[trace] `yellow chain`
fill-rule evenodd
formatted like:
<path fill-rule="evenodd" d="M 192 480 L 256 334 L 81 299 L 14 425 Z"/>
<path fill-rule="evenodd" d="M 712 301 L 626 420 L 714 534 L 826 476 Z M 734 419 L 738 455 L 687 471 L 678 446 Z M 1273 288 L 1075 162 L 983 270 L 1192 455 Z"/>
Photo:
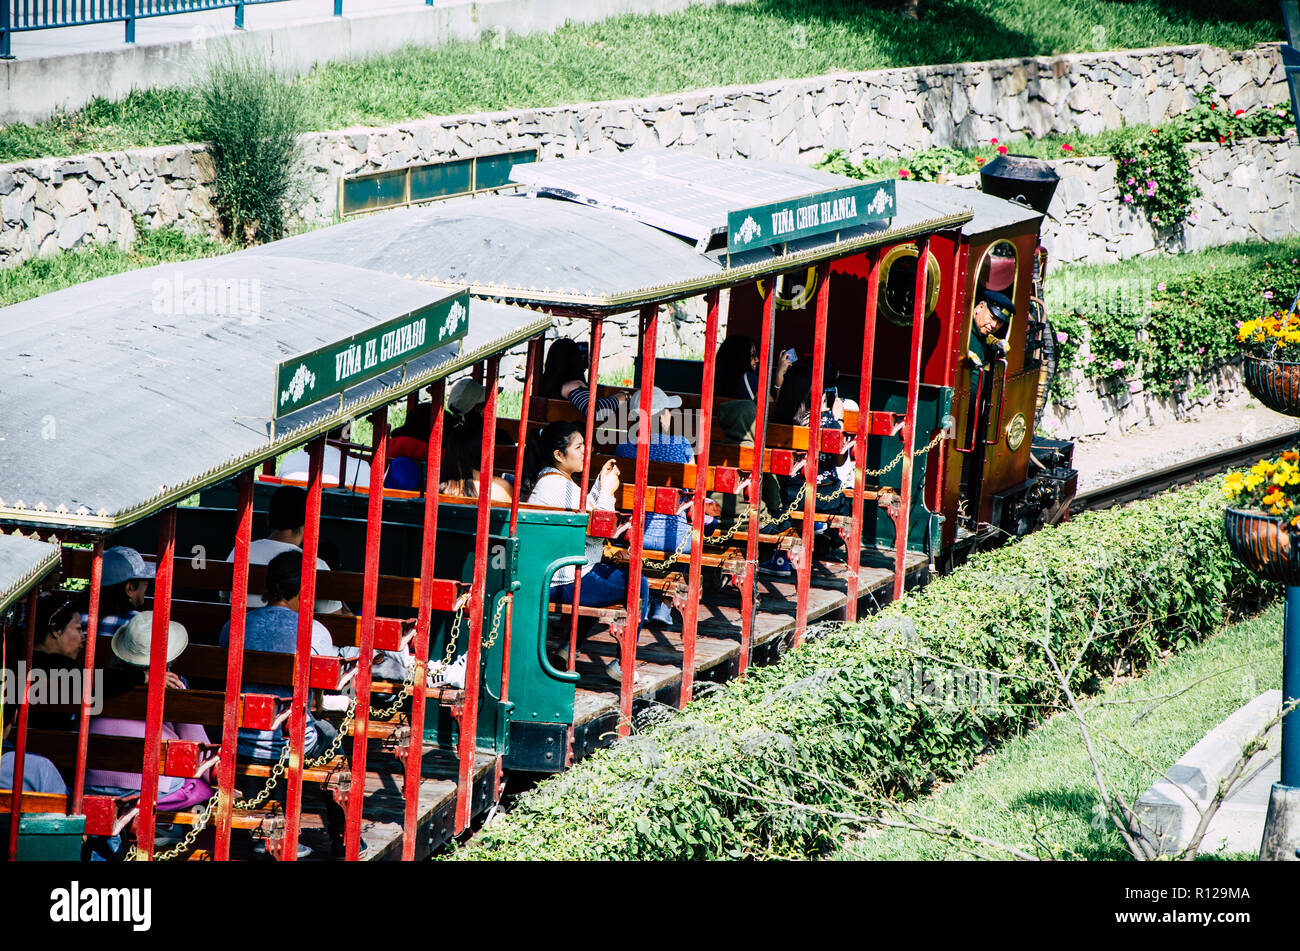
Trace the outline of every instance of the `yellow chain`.
<path fill-rule="evenodd" d="M 220 799 L 221 793 L 218 789 L 205 805 L 191 829 L 179 843 L 171 849 L 160 853 L 154 853 L 153 857 L 154 861 L 169 861 L 189 851 L 200 833 L 205 829 Z M 128 851 L 126 861 L 144 861 L 146 857 L 143 851 L 133 844 Z"/>
<path fill-rule="evenodd" d="M 270 775 L 263 789 L 251 799 L 236 801 L 233 807 L 243 809 L 257 809 L 266 801 L 276 784 L 279 777 L 283 774 L 290 751 L 290 743 L 286 741 L 282 749 L 281 755 L 276 763 L 272 768 Z"/>
<path fill-rule="evenodd" d="M 501 621 L 503 614 L 504 608 L 507 602 L 507 597 L 502 597 L 498 601 L 494 610 L 488 639 L 482 643 L 481 647 L 484 651 L 496 645 L 501 629 Z"/>

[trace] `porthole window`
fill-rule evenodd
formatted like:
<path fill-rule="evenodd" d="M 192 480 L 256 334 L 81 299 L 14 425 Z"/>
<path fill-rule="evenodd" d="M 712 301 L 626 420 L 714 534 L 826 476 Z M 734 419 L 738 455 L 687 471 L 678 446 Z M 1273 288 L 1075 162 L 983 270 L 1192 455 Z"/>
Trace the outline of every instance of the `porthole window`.
<path fill-rule="evenodd" d="M 878 302 L 880 313 L 890 322 L 901 327 L 910 327 L 913 320 L 917 263 L 920 250 L 914 245 L 901 245 L 887 252 L 881 264 Z M 935 314 L 938 303 L 941 276 L 938 262 L 932 253 L 927 253 L 925 318 L 930 318 Z"/>

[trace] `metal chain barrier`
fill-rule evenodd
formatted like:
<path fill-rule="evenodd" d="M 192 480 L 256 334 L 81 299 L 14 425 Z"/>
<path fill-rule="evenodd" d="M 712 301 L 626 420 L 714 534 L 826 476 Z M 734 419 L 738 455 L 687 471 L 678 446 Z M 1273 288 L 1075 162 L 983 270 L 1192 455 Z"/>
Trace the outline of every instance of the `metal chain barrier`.
<path fill-rule="evenodd" d="M 198 836 L 206 827 L 221 797 L 219 789 L 208 801 L 200 812 L 190 831 L 170 850 L 154 853 L 153 861 L 170 861 L 189 851 L 192 847 Z M 146 859 L 145 853 L 133 844 L 130 848 L 126 857 L 126 861 L 142 861 Z"/>

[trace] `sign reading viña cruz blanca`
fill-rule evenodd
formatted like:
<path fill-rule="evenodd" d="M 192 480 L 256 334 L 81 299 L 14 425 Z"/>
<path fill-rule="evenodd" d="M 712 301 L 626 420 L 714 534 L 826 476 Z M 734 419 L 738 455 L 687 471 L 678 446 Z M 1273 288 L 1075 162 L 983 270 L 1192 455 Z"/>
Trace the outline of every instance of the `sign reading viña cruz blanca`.
<path fill-rule="evenodd" d="M 462 291 L 416 311 L 277 364 L 276 374 L 274 418 L 281 417 L 366 381 L 464 336 L 468 330 L 469 292 Z"/>
<path fill-rule="evenodd" d="M 732 253 L 760 248 L 892 218 L 896 209 L 896 188 L 893 179 L 857 185 L 728 212 L 728 250 Z"/>

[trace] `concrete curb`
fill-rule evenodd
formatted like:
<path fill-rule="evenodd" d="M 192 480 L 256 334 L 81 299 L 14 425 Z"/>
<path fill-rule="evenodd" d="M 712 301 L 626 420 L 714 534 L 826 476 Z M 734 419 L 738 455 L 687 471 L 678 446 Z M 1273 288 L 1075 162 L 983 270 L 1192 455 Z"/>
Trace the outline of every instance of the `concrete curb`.
<path fill-rule="evenodd" d="M 1281 709 L 1281 690 L 1271 690 L 1262 694 L 1234 712 L 1187 752 L 1166 774 L 1140 797 L 1134 808 L 1143 824 L 1142 837 L 1163 855 L 1175 854 L 1185 848 L 1193 836 L 1203 811 L 1216 795 L 1220 786 L 1239 759 L 1246 744 L 1263 732 L 1265 726 Z M 1261 811 L 1257 827 L 1250 816 L 1229 816 L 1225 810 L 1229 803 L 1225 802 L 1216 817 L 1213 840 L 1208 834 L 1203 841 L 1206 846 L 1225 840 L 1230 851 L 1258 851 L 1264 817 Z M 1262 771 L 1272 765 L 1279 755 L 1280 728 L 1275 725 L 1269 732 L 1267 747 L 1252 757 L 1235 788 L 1240 790 Z M 1226 829 L 1217 820 L 1234 818 Z"/>

